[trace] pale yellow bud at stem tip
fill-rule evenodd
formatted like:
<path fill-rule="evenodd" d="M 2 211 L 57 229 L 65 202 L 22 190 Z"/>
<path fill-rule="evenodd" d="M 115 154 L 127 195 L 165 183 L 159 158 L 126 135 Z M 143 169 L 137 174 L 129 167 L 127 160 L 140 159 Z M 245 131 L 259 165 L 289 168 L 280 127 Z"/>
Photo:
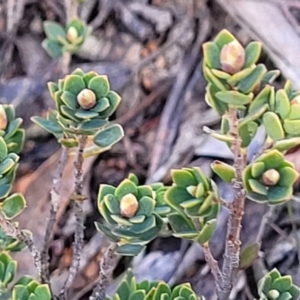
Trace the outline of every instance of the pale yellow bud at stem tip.
<path fill-rule="evenodd" d="M 244 65 L 245 61 L 245 50 L 240 43 L 236 40 L 235 40 L 223 46 L 220 55 L 220 60 L 222 68 L 222 70 L 230 74 L 232 74 L 236 73 L 242 69 Z"/>
<path fill-rule="evenodd" d="M 4 108 L 1 104 L 0 106 L 0 130 L 5 130 L 7 127 L 8 122 L 6 113 Z"/>
<path fill-rule="evenodd" d="M 267 185 L 269 186 L 273 186 L 277 184 L 280 179 L 280 175 L 278 171 L 274 169 L 270 169 L 263 173 L 262 178 L 262 182 Z"/>
<path fill-rule="evenodd" d="M 86 109 L 90 109 L 94 107 L 96 103 L 96 96 L 93 91 L 92 91 L 88 89 L 83 89 L 77 96 L 77 101 L 81 108 Z"/>
<path fill-rule="evenodd" d="M 78 32 L 76 28 L 73 26 L 72 26 L 68 29 L 67 34 L 67 38 L 71 43 L 75 41 L 75 40 L 78 36 Z"/>
<path fill-rule="evenodd" d="M 128 218 L 129 218 L 133 217 L 136 213 L 139 207 L 139 204 L 136 198 L 133 194 L 128 194 L 124 196 L 123 196 L 121 200 L 120 201 L 120 212 L 121 216 Z"/>

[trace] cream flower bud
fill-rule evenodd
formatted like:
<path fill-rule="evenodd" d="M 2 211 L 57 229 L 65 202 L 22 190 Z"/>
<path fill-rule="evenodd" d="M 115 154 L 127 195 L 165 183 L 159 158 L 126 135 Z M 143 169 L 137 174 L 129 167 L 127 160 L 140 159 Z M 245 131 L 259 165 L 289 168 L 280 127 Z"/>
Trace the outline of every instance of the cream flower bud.
<path fill-rule="evenodd" d="M 0 106 L 0 130 L 5 130 L 7 127 L 8 122 L 6 113 L 4 108 L 1 104 Z"/>
<path fill-rule="evenodd" d="M 96 102 L 96 96 L 94 92 L 88 89 L 83 89 L 77 96 L 77 101 L 81 108 L 86 109 L 90 109 L 95 106 Z"/>
<path fill-rule="evenodd" d="M 222 70 L 230 74 L 233 74 L 241 70 L 244 65 L 245 61 L 245 50 L 240 43 L 236 40 L 235 40 L 223 46 L 220 55 L 220 60 L 222 68 Z"/>
<path fill-rule="evenodd" d="M 279 291 L 278 291 L 274 289 L 272 291 L 271 289 L 268 293 L 268 297 L 269 296 L 273 299 L 278 299 L 280 295 Z"/>
<path fill-rule="evenodd" d="M 270 169 L 266 171 L 265 171 L 262 176 L 262 182 L 267 185 L 269 186 L 273 186 L 277 184 L 280 179 L 280 175 L 278 171 L 274 169 Z"/>
<path fill-rule="evenodd" d="M 128 218 L 129 218 L 133 217 L 136 213 L 139 207 L 139 204 L 136 198 L 133 194 L 130 193 L 122 197 L 122 198 L 120 201 L 120 212 L 121 216 Z"/>
<path fill-rule="evenodd" d="M 76 28 L 73 26 L 72 26 L 68 29 L 67 34 L 67 38 L 72 44 L 78 36 L 78 32 Z"/>

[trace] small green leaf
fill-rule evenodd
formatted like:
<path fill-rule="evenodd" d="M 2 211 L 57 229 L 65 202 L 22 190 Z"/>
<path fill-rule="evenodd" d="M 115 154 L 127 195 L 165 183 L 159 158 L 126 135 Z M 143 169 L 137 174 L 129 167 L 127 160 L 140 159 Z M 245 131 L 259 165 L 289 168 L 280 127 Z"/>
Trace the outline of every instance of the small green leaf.
<path fill-rule="evenodd" d="M 265 74 L 266 74 L 267 70 L 265 66 L 266 65 L 260 64 L 259 63 L 247 77 L 240 81 L 240 82 L 237 87 L 239 91 L 240 91 L 247 94 L 251 92 L 253 92 L 256 87 L 260 82 Z"/>
<path fill-rule="evenodd" d="M 31 117 L 31 121 L 38 125 L 39 126 L 49 132 L 55 135 L 55 134 L 59 134 L 62 133 L 62 128 L 57 124 L 53 122 L 38 116 L 33 116 L 35 117 Z"/>
<path fill-rule="evenodd" d="M 203 49 L 204 61 L 207 66 L 212 69 L 221 69 L 220 58 L 220 50 L 216 44 L 217 43 L 212 42 L 208 42 L 203 44 Z"/>
<path fill-rule="evenodd" d="M 93 145 L 95 146 L 88 147 L 84 149 L 83 157 L 85 158 L 98 155 L 106 151 L 110 150 L 111 147 L 107 147 L 103 148 Z"/>
<path fill-rule="evenodd" d="M 288 115 L 287 114 L 286 119 L 293 120 L 299 120 L 300 114 L 300 104 L 294 104 L 290 106 L 290 109 Z"/>
<path fill-rule="evenodd" d="M 280 175 L 280 179 L 278 183 L 281 186 L 285 187 L 289 187 L 293 185 L 295 183 L 299 176 L 299 173 L 294 169 L 290 167 L 283 167 L 283 168 L 279 170 Z"/>
<path fill-rule="evenodd" d="M 256 243 L 246 246 L 241 252 L 240 256 L 239 269 L 246 269 L 251 266 L 257 257 L 260 249 L 260 244 L 256 242 Z"/>
<path fill-rule="evenodd" d="M 63 54 L 61 45 L 57 42 L 49 40 L 50 39 L 46 39 L 42 41 L 42 46 L 46 51 L 52 58 L 58 58 L 62 57 Z"/>
<path fill-rule="evenodd" d="M 116 143 L 122 139 L 124 135 L 124 132 L 121 126 L 117 124 L 110 125 L 112 126 L 107 127 L 100 131 L 95 135 L 93 140 L 96 145 L 103 148 L 114 145 Z"/>
<path fill-rule="evenodd" d="M 58 36 L 64 37 L 66 36 L 64 28 L 62 26 L 55 22 L 50 21 L 47 21 L 43 22 L 43 25 L 45 33 L 49 40 L 56 41 L 57 41 Z"/>
<path fill-rule="evenodd" d="M 108 93 L 110 89 L 109 83 L 108 79 L 106 75 L 98 75 L 89 80 L 88 87 L 90 89 L 96 94 L 98 100 L 106 96 Z"/>
<path fill-rule="evenodd" d="M 276 109 L 275 112 L 279 113 L 280 117 L 284 119 L 287 117 L 290 111 L 290 102 L 287 94 L 285 90 L 283 89 L 276 91 L 275 100 L 275 105 Z"/>
<path fill-rule="evenodd" d="M 76 95 L 75 95 L 72 93 L 68 91 L 64 91 L 62 95 L 61 94 L 61 99 L 68 107 L 72 109 L 77 109 L 75 108 L 79 107 L 77 100 Z"/>
<path fill-rule="evenodd" d="M 86 120 L 94 118 L 98 116 L 98 113 L 96 112 L 94 112 L 90 110 L 82 110 L 78 109 L 78 111 L 77 109 L 74 115 L 80 119 L 86 119 Z"/>
<path fill-rule="evenodd" d="M 185 188 L 189 186 L 194 186 L 198 183 L 194 176 L 191 173 L 191 172 L 184 170 L 171 170 L 171 175 L 174 183 L 179 186 Z"/>
<path fill-rule="evenodd" d="M 113 91 L 109 91 L 109 92 L 106 96 L 106 97 L 109 101 L 110 107 L 99 113 L 99 116 L 103 118 L 106 118 L 110 116 L 114 113 L 121 101 L 121 97 L 115 92 Z"/>
<path fill-rule="evenodd" d="M 292 280 L 291 276 L 287 275 L 288 276 L 283 276 L 274 280 L 271 288 L 276 290 L 282 293 L 289 290 L 289 289 L 292 285 Z"/>
<path fill-rule="evenodd" d="M 124 179 L 118 186 L 115 191 L 115 195 L 117 199 L 117 200 L 121 200 L 123 196 L 127 195 L 128 194 L 132 194 L 136 196 L 137 196 L 137 188 L 135 184 L 131 181 L 128 179 Z"/>
<path fill-rule="evenodd" d="M 265 170 L 265 164 L 262 162 L 253 162 L 255 163 L 251 164 L 251 175 L 255 178 L 256 178 L 262 175 Z"/>
<path fill-rule="evenodd" d="M 212 170 L 224 181 L 227 182 L 231 182 L 235 175 L 235 168 L 232 166 L 220 161 L 216 160 L 211 165 Z"/>
<path fill-rule="evenodd" d="M 71 148 L 76 147 L 79 145 L 79 141 L 77 139 L 73 138 L 62 138 L 57 141 L 62 145 L 67 148 Z"/>
<path fill-rule="evenodd" d="M 226 81 L 230 84 L 235 84 L 239 81 L 243 80 L 246 77 L 251 73 L 253 69 L 251 68 L 245 68 L 247 69 L 242 69 L 242 70 L 234 74 Z"/>
<path fill-rule="evenodd" d="M 253 41 L 255 42 L 251 42 L 246 46 L 245 50 L 246 54 L 246 60 L 244 66 L 244 68 L 251 67 L 254 63 L 255 65 L 260 56 L 262 47 L 262 44 L 259 42 Z"/>
<path fill-rule="evenodd" d="M 292 135 L 300 135 L 300 120 L 285 120 L 283 126 L 284 130 L 289 134 Z"/>
<path fill-rule="evenodd" d="M 269 84 L 273 83 L 276 78 L 280 76 L 280 71 L 278 70 L 270 70 L 272 71 L 268 71 L 264 76 L 261 81 L 261 83 L 262 85 Z"/>
<path fill-rule="evenodd" d="M 142 215 L 148 217 L 153 213 L 155 205 L 155 201 L 151 198 L 147 196 L 144 196 L 140 199 L 139 204 L 139 208 L 136 214 L 137 216 Z"/>
<path fill-rule="evenodd" d="M 272 140 L 276 141 L 281 140 L 283 139 L 285 135 L 284 134 L 283 128 L 279 118 L 274 112 L 266 112 L 263 117 L 263 123 L 265 127 L 267 133 Z"/>
<path fill-rule="evenodd" d="M 276 149 L 281 152 L 287 151 L 293 148 L 294 148 L 300 144 L 300 137 L 296 137 L 294 138 L 286 139 L 279 141 L 278 141 L 274 144 L 273 149 Z"/>
<path fill-rule="evenodd" d="M 11 219 L 15 217 L 21 213 L 24 209 L 26 206 L 26 202 L 24 197 L 23 196 L 23 195 L 15 193 L 7 198 L 5 200 L 1 205 L 1 209 L 4 215 L 9 219 Z"/>
<path fill-rule="evenodd" d="M 16 164 L 16 162 L 11 158 L 7 157 L 1 164 L 0 162 L 0 174 L 4 174 L 10 171 Z"/>
<path fill-rule="evenodd" d="M 64 90 L 69 92 L 76 96 L 84 89 L 86 88 L 83 78 L 77 75 L 67 75 L 64 80 Z"/>
<path fill-rule="evenodd" d="M 210 83 L 209 82 L 206 88 L 205 100 L 209 106 L 211 106 L 219 115 L 223 115 L 226 112 L 227 108 L 228 105 L 225 103 L 221 101 L 216 97 L 216 93 L 220 91 L 214 84 Z"/>
<path fill-rule="evenodd" d="M 139 254 L 145 247 L 146 246 L 139 245 L 126 244 L 118 246 L 116 253 L 117 253 L 123 256 L 135 256 Z M 144 298 L 141 298 L 141 300 L 144 300 Z M 145 296 L 143 293 L 143 297 Z"/>
<path fill-rule="evenodd" d="M 254 99 L 251 103 L 249 107 L 249 114 L 252 114 L 258 110 L 260 110 L 262 106 L 269 103 L 270 93 L 271 95 L 271 90 L 275 88 L 268 85 L 265 87 L 264 87 Z"/>
<path fill-rule="evenodd" d="M 291 199 L 293 192 L 293 187 L 287 187 L 276 186 L 272 187 L 269 187 L 269 189 L 267 194 L 268 200 L 269 198 L 268 204 L 271 205 L 276 205 L 281 204 Z"/>
<path fill-rule="evenodd" d="M 226 91 L 227 89 L 226 87 L 227 85 L 225 81 L 215 76 L 209 68 L 204 66 L 203 69 L 203 74 L 207 81 L 211 83 L 217 87 L 220 91 Z"/>
<path fill-rule="evenodd" d="M 251 188 L 252 191 L 258 194 L 263 195 L 267 195 L 268 191 L 266 187 L 263 184 L 258 181 L 254 179 L 249 179 L 249 184 Z"/>
<path fill-rule="evenodd" d="M 216 219 L 211 219 L 213 220 L 208 221 L 203 227 L 200 232 L 200 233 L 197 237 L 197 242 L 202 245 L 209 241 L 210 237 L 211 238 L 215 231 L 217 223 Z"/>
<path fill-rule="evenodd" d="M 110 229 L 102 224 L 97 222 L 95 222 L 95 226 L 97 230 L 101 232 L 108 238 L 112 241 L 115 242 L 119 242 L 120 238 L 116 236 L 112 233 L 111 229 Z"/>
<path fill-rule="evenodd" d="M 248 95 L 243 94 L 237 91 L 221 91 L 216 93 L 216 97 L 221 101 L 228 104 L 235 105 L 245 105 L 250 103 L 253 97 L 253 95 L 252 93 Z"/>
<path fill-rule="evenodd" d="M 2 199 L 8 196 L 9 193 L 12 187 L 12 185 L 10 184 L 0 184 L 0 199 Z"/>
<path fill-rule="evenodd" d="M 187 233 L 196 232 L 194 225 L 190 222 L 183 216 L 177 213 L 172 213 L 168 215 L 168 219 L 172 228 L 175 233 Z"/>
<path fill-rule="evenodd" d="M 34 293 L 38 300 L 51 300 L 52 296 L 51 298 L 50 290 L 47 284 L 42 284 L 38 286 L 34 291 Z"/>
<path fill-rule="evenodd" d="M 228 31 L 229 30 L 224 29 L 220 31 L 214 39 L 214 41 L 220 49 L 222 49 L 224 45 L 225 45 L 237 39 Z"/>
<path fill-rule="evenodd" d="M 0 137 L 0 162 L 4 162 L 3 161 L 7 156 L 8 155 L 8 151 L 6 143 L 4 139 L 2 138 L 4 137 Z"/>

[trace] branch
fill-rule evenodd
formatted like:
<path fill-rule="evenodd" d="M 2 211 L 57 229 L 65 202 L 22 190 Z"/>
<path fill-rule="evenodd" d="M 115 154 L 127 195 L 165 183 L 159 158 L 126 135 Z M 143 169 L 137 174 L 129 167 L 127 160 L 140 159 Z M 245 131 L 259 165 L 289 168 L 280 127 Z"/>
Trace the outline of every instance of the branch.
<path fill-rule="evenodd" d="M 56 222 L 56 218 L 60 200 L 60 194 L 59 192 L 64 168 L 67 161 L 68 155 L 68 150 L 66 147 L 62 147 L 62 151 L 52 182 L 52 187 L 50 193 L 50 200 L 51 204 L 50 213 L 49 219 L 46 227 L 44 241 L 42 247 L 41 255 L 42 271 L 43 277 L 46 278 L 45 283 L 49 283 L 49 257 L 48 252 L 52 238 L 54 225 Z"/>
<path fill-rule="evenodd" d="M 223 275 L 222 292 L 219 296 L 220 300 L 228 299 L 232 286 L 237 274 L 239 266 L 240 245 L 241 245 L 240 239 L 241 225 L 241 221 L 244 213 L 245 191 L 243 187 L 242 176 L 242 172 L 246 165 L 246 153 L 243 153 L 241 146 L 241 140 L 238 131 L 238 127 L 237 108 L 229 108 L 229 116 L 230 134 L 233 138 L 231 149 L 234 157 L 234 165 L 236 172 L 233 182 L 234 194 L 234 198 L 229 208 L 230 213 L 229 215 L 227 231 L 226 243 L 223 266 L 222 271 Z"/>
<path fill-rule="evenodd" d="M 6 219 L 1 210 L 0 211 L 0 225 L 5 234 L 19 240 L 21 242 L 25 243 L 29 250 L 33 258 L 34 262 L 37 272 L 39 280 L 45 282 L 45 278 L 43 277 L 42 268 L 41 258 L 40 253 L 37 249 L 33 241 L 29 235 L 25 233 L 15 226 L 11 221 Z"/>
<path fill-rule="evenodd" d="M 221 290 L 223 279 L 223 275 L 219 267 L 218 263 L 213 256 L 209 247 L 209 244 L 207 243 L 203 245 L 201 245 L 205 256 L 205 258 L 210 268 L 215 280 L 218 293 L 218 294 L 222 292 Z"/>
<path fill-rule="evenodd" d="M 92 295 L 89 299 L 90 300 L 104 300 L 106 296 L 106 291 L 109 284 L 109 280 L 111 276 L 113 269 L 115 253 L 114 252 L 117 246 L 115 243 L 112 243 L 107 249 L 105 253 L 100 262 L 99 281 L 99 282 L 95 288 Z"/>
<path fill-rule="evenodd" d="M 73 246 L 73 257 L 71 266 L 69 272 L 69 274 L 62 291 L 61 290 L 61 295 L 63 299 L 67 299 L 67 295 L 68 291 L 71 286 L 78 271 L 80 263 L 84 234 L 84 221 L 82 205 L 82 201 L 87 199 L 82 193 L 83 187 L 83 172 L 82 167 L 84 159 L 83 154 L 84 149 L 87 141 L 87 136 L 81 136 L 79 140 L 79 145 L 76 158 L 74 164 L 75 170 L 74 168 L 75 185 L 73 194 L 70 199 L 75 201 L 75 211 L 76 225 L 74 241 Z"/>

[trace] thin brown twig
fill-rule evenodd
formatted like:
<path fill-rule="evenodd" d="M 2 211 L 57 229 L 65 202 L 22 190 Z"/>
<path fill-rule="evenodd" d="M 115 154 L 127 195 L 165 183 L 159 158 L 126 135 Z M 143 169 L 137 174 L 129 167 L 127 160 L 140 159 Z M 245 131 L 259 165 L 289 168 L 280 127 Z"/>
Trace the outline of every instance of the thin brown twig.
<path fill-rule="evenodd" d="M 7 220 L 1 210 L 0 211 L 0 226 L 6 235 L 17 239 L 21 242 L 25 243 L 29 250 L 33 258 L 34 262 L 37 272 L 38 277 L 40 281 L 44 281 L 42 270 L 41 257 L 40 253 L 37 249 L 32 239 L 29 235 L 25 233 L 9 220 Z"/>
<path fill-rule="evenodd" d="M 44 283 L 49 283 L 49 256 L 48 252 L 50 244 L 52 239 L 53 233 L 53 228 L 56 221 L 56 217 L 59 206 L 60 198 L 60 189 L 63 172 L 65 166 L 68 158 L 68 149 L 63 146 L 62 149 L 61 154 L 52 182 L 52 187 L 50 193 L 50 202 L 51 206 L 49 219 L 46 227 L 44 240 L 41 253 L 42 269 L 43 277 L 47 279 Z"/>
<path fill-rule="evenodd" d="M 220 289 L 222 285 L 223 279 L 223 275 L 220 269 L 217 261 L 213 256 L 212 254 L 208 243 L 201 245 L 205 256 L 205 258 L 210 268 L 215 280 L 217 289 Z"/>
<path fill-rule="evenodd" d="M 229 118 L 230 134 L 234 139 L 231 147 L 234 158 L 234 165 L 236 172 L 233 182 L 234 194 L 234 199 L 230 206 L 230 212 L 228 222 L 226 243 L 223 266 L 222 268 L 223 278 L 221 293 L 218 295 L 220 300 L 227 300 L 229 296 L 232 286 L 237 274 L 239 266 L 239 258 L 241 242 L 240 241 L 241 223 L 244 212 L 245 192 L 242 179 L 242 173 L 246 165 L 246 153 L 243 153 L 241 146 L 241 139 L 239 136 L 238 127 L 237 108 L 229 108 Z"/>
<path fill-rule="evenodd" d="M 61 290 L 61 295 L 63 299 L 67 299 L 68 290 L 71 286 L 78 271 L 80 263 L 82 249 L 83 245 L 84 231 L 84 221 L 82 205 L 82 201 L 86 199 L 86 196 L 83 195 L 83 172 L 82 168 L 84 159 L 83 154 L 85 146 L 87 142 L 87 136 L 81 136 L 79 140 L 79 144 L 75 162 L 74 163 L 74 172 L 75 182 L 74 191 L 71 199 L 75 201 L 74 205 L 75 211 L 76 225 L 74 241 L 73 246 L 73 256 L 71 265 L 68 276 L 62 291 Z"/>
<path fill-rule="evenodd" d="M 93 292 L 92 296 L 88 299 L 91 300 L 104 300 L 106 296 L 106 291 L 109 284 L 109 280 L 111 276 L 113 270 L 114 264 L 115 251 L 118 244 L 112 243 L 107 249 L 105 253 L 100 262 L 99 281 Z"/>

